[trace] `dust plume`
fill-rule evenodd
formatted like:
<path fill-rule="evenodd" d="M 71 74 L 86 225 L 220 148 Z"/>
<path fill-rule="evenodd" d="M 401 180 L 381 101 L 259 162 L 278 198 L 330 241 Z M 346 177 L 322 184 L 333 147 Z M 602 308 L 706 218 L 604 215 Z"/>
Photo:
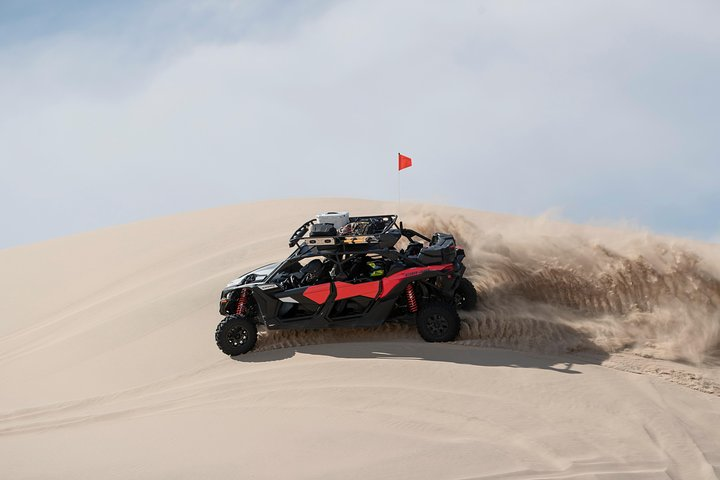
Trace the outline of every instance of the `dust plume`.
<path fill-rule="evenodd" d="M 516 219 L 478 225 L 459 215 L 448 217 L 420 213 L 407 221 L 422 231 L 451 231 L 466 250 L 467 276 L 480 292 L 482 302 L 477 311 L 465 316 L 461 339 L 462 343 L 501 346 L 546 351 L 567 351 L 597 349 L 607 352 L 626 350 L 646 356 L 699 363 L 718 353 L 720 345 L 720 249 L 677 239 L 668 239 L 632 230 L 612 230 L 572 225 L 546 219 Z"/>

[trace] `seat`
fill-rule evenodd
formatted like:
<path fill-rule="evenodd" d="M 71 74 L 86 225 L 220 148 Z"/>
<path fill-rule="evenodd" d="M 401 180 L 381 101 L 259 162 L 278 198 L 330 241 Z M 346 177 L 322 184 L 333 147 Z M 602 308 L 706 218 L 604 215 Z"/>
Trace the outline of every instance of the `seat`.
<path fill-rule="evenodd" d="M 314 259 L 301 268 L 298 272 L 291 274 L 291 283 L 294 287 L 303 286 L 308 286 L 317 283 L 325 267 L 323 263 L 320 259 Z"/>

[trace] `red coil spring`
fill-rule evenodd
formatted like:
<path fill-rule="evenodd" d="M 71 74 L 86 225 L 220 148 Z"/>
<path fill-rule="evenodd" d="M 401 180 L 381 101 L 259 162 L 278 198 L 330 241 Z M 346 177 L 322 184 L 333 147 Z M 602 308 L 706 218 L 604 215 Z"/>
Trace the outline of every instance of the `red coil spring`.
<path fill-rule="evenodd" d="M 245 315 L 247 311 L 247 305 L 249 292 L 247 288 L 240 289 L 240 297 L 239 295 L 236 311 L 236 315 Z"/>
<path fill-rule="evenodd" d="M 408 304 L 408 308 L 411 313 L 416 313 L 418 308 L 417 305 L 417 300 L 415 294 L 414 289 L 412 284 L 408 284 L 405 290 Z"/>

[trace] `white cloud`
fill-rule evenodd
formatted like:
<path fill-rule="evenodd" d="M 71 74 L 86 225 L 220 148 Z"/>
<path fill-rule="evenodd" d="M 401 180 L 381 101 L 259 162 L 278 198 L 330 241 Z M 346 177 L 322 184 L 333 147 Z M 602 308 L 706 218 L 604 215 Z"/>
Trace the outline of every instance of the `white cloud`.
<path fill-rule="evenodd" d="M 8 243 L 152 215 L 261 197 L 341 195 L 395 198 L 394 154 L 400 150 L 415 157 L 415 167 L 403 173 L 403 193 L 409 197 L 444 201 L 478 208 L 534 214 L 559 205 L 572 219 L 635 217 L 664 229 L 675 228 L 652 214 L 673 196 L 707 202 L 694 189 L 718 193 L 720 167 L 707 161 L 720 153 L 720 142 L 708 132 L 688 128 L 689 119 L 663 114 L 678 101 L 689 118 L 709 114 L 690 104 L 695 95 L 711 95 L 704 101 L 718 106 L 720 95 L 713 89 L 692 91 L 698 79 L 673 71 L 679 63 L 720 80 L 720 32 L 715 28 L 718 9 L 714 2 L 607 2 L 504 1 L 436 3 L 407 1 L 389 2 L 346 1 L 290 14 L 237 14 L 240 35 L 217 40 L 217 3 L 205 2 L 202 10 L 216 13 L 201 32 L 193 31 L 178 50 L 165 45 L 177 39 L 177 30 L 148 38 L 147 49 L 123 35 L 94 40 L 81 32 L 0 53 L 0 101 L 9 107 L 0 112 L 0 143 L 3 147 L 3 215 L 26 234 L 0 240 Z M 57 224 L 37 227 L 27 219 L 52 215 Z M 713 169 L 698 178 L 685 170 L 689 163 Z M 223 28 L 232 23 L 233 10 L 223 7 Z M 184 9 L 177 15 L 186 21 L 198 12 Z M 690 152 L 701 141 L 706 148 Z M 673 84 L 662 76 L 673 73 Z M 663 187 L 677 185 L 679 193 Z"/>

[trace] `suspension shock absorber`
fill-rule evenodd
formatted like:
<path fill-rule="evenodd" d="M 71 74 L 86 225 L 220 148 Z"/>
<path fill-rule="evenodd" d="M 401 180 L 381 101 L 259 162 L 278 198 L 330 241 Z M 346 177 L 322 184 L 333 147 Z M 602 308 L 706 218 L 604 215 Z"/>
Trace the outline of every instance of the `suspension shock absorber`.
<path fill-rule="evenodd" d="M 405 290 L 408 306 L 408 310 L 412 313 L 416 313 L 418 309 L 416 295 L 412 283 L 409 283 Z"/>
<path fill-rule="evenodd" d="M 247 305 L 249 297 L 249 288 L 242 288 L 240 292 L 236 309 L 236 315 L 245 315 L 248 309 Z"/>

